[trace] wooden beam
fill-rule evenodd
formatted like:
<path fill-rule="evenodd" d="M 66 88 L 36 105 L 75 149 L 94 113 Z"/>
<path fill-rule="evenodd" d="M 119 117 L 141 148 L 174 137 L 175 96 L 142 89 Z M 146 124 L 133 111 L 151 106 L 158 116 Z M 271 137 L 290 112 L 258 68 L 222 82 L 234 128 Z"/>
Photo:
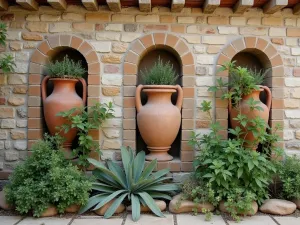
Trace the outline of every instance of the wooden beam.
<path fill-rule="evenodd" d="M 66 10 L 67 6 L 67 4 L 65 0 L 47 0 L 48 4 L 50 4 L 54 9 L 61 10 Z"/>
<path fill-rule="evenodd" d="M 172 12 L 181 12 L 185 5 L 185 0 L 172 0 L 171 9 Z"/>
<path fill-rule="evenodd" d="M 247 9 L 252 7 L 254 3 L 254 0 L 240 0 L 234 5 L 233 12 L 239 14 L 243 14 Z"/>
<path fill-rule="evenodd" d="M 92 11 L 98 11 L 98 7 L 99 8 L 97 0 L 82 0 L 82 3 L 87 10 Z"/>
<path fill-rule="evenodd" d="M 145 12 L 151 12 L 151 0 L 139 0 L 139 7 L 140 11 Z"/>
<path fill-rule="evenodd" d="M 7 0 L 0 0 L 0 11 L 4 11 L 8 10 L 8 4 Z"/>
<path fill-rule="evenodd" d="M 288 0 L 269 0 L 263 7 L 263 9 L 264 13 L 269 14 L 273 14 L 278 11 L 280 11 L 280 10 L 288 5 Z"/>
<path fill-rule="evenodd" d="M 219 8 L 220 2 L 220 0 L 205 0 L 203 7 L 203 12 L 209 14 L 213 13 L 218 6 Z"/>
<path fill-rule="evenodd" d="M 116 12 L 121 12 L 121 5 L 120 0 L 106 0 L 107 4 L 111 11 Z"/>
<path fill-rule="evenodd" d="M 300 3 L 297 3 L 293 8 L 293 13 L 296 15 L 300 15 Z"/>
<path fill-rule="evenodd" d="M 30 10 L 38 10 L 39 5 L 38 4 L 35 0 L 16 0 L 16 3 L 20 5 L 24 8 Z"/>

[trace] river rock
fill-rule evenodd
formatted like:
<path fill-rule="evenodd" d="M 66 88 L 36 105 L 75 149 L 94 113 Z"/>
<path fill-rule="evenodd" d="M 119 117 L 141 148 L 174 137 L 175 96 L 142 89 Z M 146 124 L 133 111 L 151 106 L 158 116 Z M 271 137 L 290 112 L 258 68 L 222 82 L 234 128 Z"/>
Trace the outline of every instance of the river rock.
<path fill-rule="evenodd" d="M 7 203 L 5 196 L 4 191 L 0 191 L 0 208 L 6 210 L 11 210 L 13 207 Z"/>
<path fill-rule="evenodd" d="M 196 208 L 198 212 L 202 212 L 202 209 L 205 209 L 210 211 L 214 211 L 215 207 L 210 203 L 206 202 L 197 204 L 192 201 L 188 200 L 181 200 L 181 194 L 174 196 L 169 205 L 169 211 L 172 213 L 176 213 L 176 214 L 180 213 L 193 212 Z"/>
<path fill-rule="evenodd" d="M 71 205 L 65 209 L 65 212 L 70 213 L 74 213 L 78 212 L 81 206 L 76 204 L 73 204 Z"/>
<path fill-rule="evenodd" d="M 54 216 L 58 214 L 58 211 L 56 207 L 54 206 L 49 206 L 41 215 L 40 217 L 50 217 Z"/>
<path fill-rule="evenodd" d="M 114 199 L 110 201 L 102 207 L 94 211 L 97 215 L 103 216 L 107 210 L 113 203 L 115 199 Z M 122 203 L 117 209 L 114 214 L 118 214 L 124 212 L 125 208 L 125 207 Z"/>
<path fill-rule="evenodd" d="M 244 213 L 240 213 L 239 215 L 243 215 L 252 216 L 256 214 L 258 210 L 258 206 L 257 202 L 253 201 L 252 204 L 252 209 L 254 209 Z M 221 201 L 219 205 L 219 209 L 220 211 L 225 213 L 229 213 L 226 207 L 225 206 L 225 201 Z"/>
<path fill-rule="evenodd" d="M 155 200 L 156 205 L 158 206 L 161 211 L 164 211 L 166 208 L 166 203 L 164 201 L 160 200 Z M 150 208 L 147 206 L 145 206 L 141 205 L 141 212 L 152 212 Z M 132 207 L 130 206 L 128 206 L 127 209 L 128 211 L 132 211 Z"/>
<path fill-rule="evenodd" d="M 294 199 L 293 201 L 296 205 L 299 210 L 300 208 L 300 199 Z"/>
<path fill-rule="evenodd" d="M 293 213 L 296 209 L 296 204 L 290 201 L 278 199 L 270 199 L 266 200 L 260 208 L 259 208 L 261 212 L 276 215 L 288 215 Z"/>

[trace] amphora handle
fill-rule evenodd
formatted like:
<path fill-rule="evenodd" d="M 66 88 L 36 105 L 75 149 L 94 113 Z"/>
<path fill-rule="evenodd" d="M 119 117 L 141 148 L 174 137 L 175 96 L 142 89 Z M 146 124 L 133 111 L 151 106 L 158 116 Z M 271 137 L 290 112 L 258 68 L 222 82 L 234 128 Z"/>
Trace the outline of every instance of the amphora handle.
<path fill-rule="evenodd" d="M 86 79 L 82 78 L 77 79 L 82 83 L 83 91 L 82 98 L 83 102 L 83 106 L 87 105 L 86 104 L 87 97 L 87 93 L 86 88 L 87 90 L 87 85 L 85 80 Z"/>
<path fill-rule="evenodd" d="M 47 91 L 47 83 L 50 78 L 50 76 L 46 76 L 46 78 L 45 76 L 42 82 L 41 87 L 42 101 L 44 102 L 47 96 L 46 89 Z"/>
<path fill-rule="evenodd" d="M 263 88 L 266 93 L 266 99 L 267 97 L 266 102 L 266 106 L 267 106 L 270 112 L 271 107 L 272 95 L 270 89 L 266 86 L 261 86 L 261 88 Z"/>
<path fill-rule="evenodd" d="M 142 107 L 143 107 L 141 101 L 141 92 L 144 86 L 140 84 L 136 89 L 135 102 L 137 112 L 139 113 Z"/>

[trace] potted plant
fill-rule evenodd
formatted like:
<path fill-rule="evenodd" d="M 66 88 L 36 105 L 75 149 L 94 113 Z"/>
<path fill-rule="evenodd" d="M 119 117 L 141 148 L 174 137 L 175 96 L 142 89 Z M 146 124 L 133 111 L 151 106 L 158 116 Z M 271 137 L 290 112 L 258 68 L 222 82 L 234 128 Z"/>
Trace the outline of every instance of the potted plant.
<path fill-rule="evenodd" d="M 76 63 L 76 62 L 68 58 L 66 55 L 62 61 L 55 61 L 54 63 L 50 63 L 47 67 L 49 75 L 43 79 L 41 88 L 42 94 L 44 116 L 49 131 L 51 135 L 55 135 L 58 132 L 57 127 L 61 127 L 63 124 L 67 124 L 70 122 L 65 119 L 66 118 L 55 116 L 60 112 L 69 110 L 75 107 L 81 107 L 85 106 L 86 102 L 86 81 L 82 78 L 86 71 L 81 65 L 80 61 Z M 65 153 L 65 158 L 71 158 L 71 147 L 73 139 L 76 137 L 77 130 L 74 127 L 66 132 L 59 131 L 59 134 L 65 138 L 63 145 Z M 78 81 L 82 82 L 83 90 L 82 98 L 76 93 L 75 86 Z M 53 82 L 54 88 L 52 93 L 47 97 L 47 83 L 49 80 Z M 74 111 L 74 116 L 76 113 Z"/>
<path fill-rule="evenodd" d="M 258 145 L 261 140 L 257 133 L 259 133 L 258 129 L 266 130 L 270 112 L 272 96 L 269 87 L 261 85 L 268 70 L 263 73 L 250 70 L 246 68 L 235 65 L 235 62 L 230 62 L 223 64 L 219 71 L 223 71 L 227 70 L 229 73 L 229 83 L 223 82 L 222 78 L 216 80 L 217 85 L 209 88 L 210 91 L 222 91 L 222 99 L 228 99 L 229 103 L 229 114 L 231 127 L 234 129 L 239 126 L 242 129 L 240 134 L 244 140 L 244 146 L 256 150 Z M 265 91 L 266 95 L 266 105 L 260 99 L 260 92 Z M 237 120 L 243 118 L 245 119 L 241 123 Z M 246 119 L 248 119 L 248 123 L 246 123 Z"/>
<path fill-rule="evenodd" d="M 160 58 L 150 70 L 146 70 L 142 72 L 143 84 L 138 86 L 136 90 L 137 123 L 140 133 L 150 152 L 146 157 L 146 160 L 152 160 L 156 159 L 159 161 L 168 161 L 174 159 L 168 152 L 179 131 L 181 120 L 181 110 L 183 98 L 183 93 L 182 89 L 179 85 L 175 85 L 178 75 L 176 75 L 170 62 L 164 64 Z M 143 106 L 140 99 L 141 91 L 147 94 L 147 103 Z M 178 95 L 176 105 L 173 105 L 171 101 L 171 95 L 177 91 Z"/>
<path fill-rule="evenodd" d="M 93 159 L 89 159 L 89 162 L 97 168 L 93 172 L 93 174 L 98 181 L 93 183 L 92 189 L 97 192 L 96 194 L 89 199 L 85 206 L 80 209 L 79 213 L 83 213 L 91 208 L 94 212 L 100 210 L 99 214 L 104 215 L 104 218 L 110 218 L 115 213 L 125 209 L 123 203 L 131 203 L 132 217 L 133 221 L 137 221 L 140 217 L 140 213 L 143 208 L 147 207 L 156 215 L 160 217 L 164 217 L 158 205 L 153 199 L 165 199 L 170 200 L 171 198 L 170 194 L 179 189 L 176 184 L 163 183 L 171 178 L 165 176 L 170 171 L 167 169 L 160 170 L 154 173 L 153 172 L 157 165 L 157 160 L 154 160 L 145 167 L 145 151 L 140 151 L 135 157 L 132 148 L 121 147 L 122 167 L 117 163 L 112 161 L 107 161 L 105 165 L 100 162 Z"/>
<path fill-rule="evenodd" d="M 11 176 L 9 178 L 9 183 L 5 186 L 4 191 L 7 201 L 10 205 L 15 206 L 16 211 L 22 214 L 26 214 L 32 212 L 35 217 L 53 216 L 58 213 L 64 213 L 66 210 L 70 212 L 70 206 L 79 205 L 79 207 L 87 202 L 92 185 L 91 179 L 84 174 L 64 158 L 62 151 L 60 151 L 61 141 L 61 137 L 55 136 L 45 135 L 44 140 L 41 140 L 34 144 L 31 149 L 32 153 L 23 163 L 18 164 Z"/>

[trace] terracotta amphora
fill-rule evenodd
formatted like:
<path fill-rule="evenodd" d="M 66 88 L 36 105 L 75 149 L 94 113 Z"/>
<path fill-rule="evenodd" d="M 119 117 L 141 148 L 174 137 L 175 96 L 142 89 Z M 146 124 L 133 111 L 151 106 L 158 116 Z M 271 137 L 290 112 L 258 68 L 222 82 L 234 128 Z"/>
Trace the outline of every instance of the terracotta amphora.
<path fill-rule="evenodd" d="M 146 160 L 168 161 L 172 160 L 173 158 L 168 152 L 177 135 L 180 128 L 181 120 L 181 110 L 183 98 L 183 93 L 182 88 L 178 85 L 175 86 L 171 85 L 139 85 L 136 90 L 137 123 L 140 133 L 150 152 L 146 157 Z M 146 105 L 142 105 L 141 100 L 141 91 L 143 91 L 148 97 Z M 171 95 L 177 91 L 178 95 L 176 105 L 173 105 L 171 101 Z"/>
<path fill-rule="evenodd" d="M 51 78 L 47 75 L 42 82 L 42 90 L 43 110 L 46 123 L 50 134 L 55 135 L 59 131 L 57 128 L 64 124 L 71 124 L 68 120 L 62 117 L 56 115 L 60 112 L 67 111 L 73 108 L 81 107 L 85 106 L 86 100 L 86 83 L 83 78 L 77 79 Z M 76 136 L 77 130 L 73 128 L 68 132 L 60 131 L 59 135 L 65 138 L 65 142 L 63 144 L 65 157 L 71 159 L 71 150 L 72 142 Z M 83 90 L 83 99 L 76 93 L 75 86 L 78 81 L 82 82 Z M 47 92 L 46 94 L 48 80 L 52 81 L 54 86 L 53 92 L 47 97 Z"/>
<path fill-rule="evenodd" d="M 266 86 L 259 86 L 259 89 L 254 91 L 248 95 L 243 96 L 239 106 L 240 112 L 242 115 L 246 115 L 248 119 L 253 119 L 257 117 L 261 118 L 268 124 L 270 110 L 272 97 L 270 89 Z M 252 132 L 248 131 L 250 132 L 245 133 L 245 135 L 241 138 L 244 138 L 246 142 L 245 141 L 244 147 L 249 148 L 253 150 L 256 150 L 259 144 Z M 233 119 L 237 117 L 239 113 L 237 108 L 232 107 L 231 102 L 229 102 L 229 112 L 230 122 L 233 129 L 235 129 L 238 125 L 239 127 L 239 122 Z M 257 109 L 251 110 L 249 104 L 247 103 L 249 99 L 251 99 L 252 98 L 259 103 L 255 105 L 260 107 L 264 110 L 261 111 Z M 266 95 L 266 105 L 262 102 L 260 100 L 259 96 L 261 91 L 265 91 Z M 244 127 L 240 125 L 240 127 L 244 133 L 246 131 Z"/>

